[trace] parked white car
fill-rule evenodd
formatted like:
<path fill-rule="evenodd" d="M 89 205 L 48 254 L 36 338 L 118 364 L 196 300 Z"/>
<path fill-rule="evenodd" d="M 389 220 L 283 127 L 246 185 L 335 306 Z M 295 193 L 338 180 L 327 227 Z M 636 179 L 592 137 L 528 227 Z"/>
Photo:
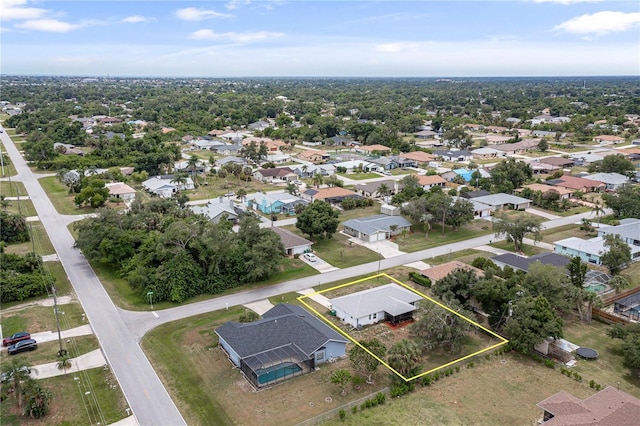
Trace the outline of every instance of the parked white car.
<path fill-rule="evenodd" d="M 316 262 L 318 259 L 316 255 L 312 253 L 304 253 L 303 257 L 309 261 L 312 262 Z"/>

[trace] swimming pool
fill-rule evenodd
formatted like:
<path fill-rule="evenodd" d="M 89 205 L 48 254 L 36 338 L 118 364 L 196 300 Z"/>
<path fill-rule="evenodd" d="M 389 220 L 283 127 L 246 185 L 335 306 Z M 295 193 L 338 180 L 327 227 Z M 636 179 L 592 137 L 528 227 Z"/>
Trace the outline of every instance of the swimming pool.
<path fill-rule="evenodd" d="M 299 365 L 289 362 L 285 362 L 287 363 L 282 363 L 263 369 L 256 370 L 257 380 L 260 385 L 276 381 L 293 375 L 303 370 Z"/>
<path fill-rule="evenodd" d="M 590 284 L 584 287 L 586 291 L 590 291 L 592 292 L 599 293 L 604 292 L 607 288 L 607 286 L 603 284 Z"/>

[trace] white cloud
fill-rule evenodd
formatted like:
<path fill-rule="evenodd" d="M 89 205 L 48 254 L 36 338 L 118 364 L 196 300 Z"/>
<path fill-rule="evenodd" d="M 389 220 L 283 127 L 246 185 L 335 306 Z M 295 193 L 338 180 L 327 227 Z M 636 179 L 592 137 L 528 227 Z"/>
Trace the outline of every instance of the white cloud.
<path fill-rule="evenodd" d="M 177 10 L 175 14 L 177 18 L 187 21 L 199 21 L 214 18 L 228 18 L 233 16 L 231 15 L 218 12 L 211 10 L 199 9 L 191 7 L 192 8 L 185 8 Z"/>
<path fill-rule="evenodd" d="M 36 19 L 41 17 L 48 12 L 45 9 L 29 7 L 25 7 L 27 0 L 3 0 L 0 4 L 0 17 L 2 21 L 17 20 Z"/>
<path fill-rule="evenodd" d="M 155 21 L 155 18 L 140 16 L 142 15 L 133 15 L 135 16 L 130 16 L 122 19 L 120 22 L 123 23 L 139 23 Z"/>
<path fill-rule="evenodd" d="M 251 4 L 251 0 L 230 0 L 225 6 L 226 8 L 230 10 L 234 10 L 238 8 L 243 5 L 246 5 Z"/>
<path fill-rule="evenodd" d="M 565 31 L 569 33 L 589 35 L 587 34 L 604 35 L 615 32 L 624 32 L 640 25 L 640 12 L 634 12 L 630 13 L 607 11 L 603 11 L 592 14 L 588 14 L 582 15 L 564 22 L 554 27 L 555 31 Z"/>
<path fill-rule="evenodd" d="M 39 31 L 50 32 L 58 32 L 62 33 L 81 28 L 86 25 L 78 24 L 72 24 L 54 19 L 39 19 L 37 20 L 29 20 L 15 25 L 16 28 Z"/>
<path fill-rule="evenodd" d="M 234 32 L 218 33 L 209 29 L 203 29 L 192 33 L 190 38 L 198 40 L 227 40 L 240 43 L 248 43 L 256 41 L 278 38 L 284 36 L 284 33 L 280 33 L 264 31 L 258 32 L 250 32 L 238 33 Z"/>

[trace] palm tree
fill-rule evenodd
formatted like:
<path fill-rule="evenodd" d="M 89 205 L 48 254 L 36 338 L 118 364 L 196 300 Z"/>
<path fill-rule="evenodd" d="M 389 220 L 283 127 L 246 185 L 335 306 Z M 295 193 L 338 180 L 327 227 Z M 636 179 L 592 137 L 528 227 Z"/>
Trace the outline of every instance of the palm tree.
<path fill-rule="evenodd" d="M 391 191 L 387 184 L 386 183 L 382 183 L 378 188 L 378 193 L 384 198 L 389 195 Z"/>
<path fill-rule="evenodd" d="M 17 405 L 20 412 L 22 412 L 24 394 L 23 387 L 23 383 L 31 379 L 29 375 L 31 370 L 29 365 L 17 359 L 13 359 L 8 362 L 3 362 L 2 367 L 2 372 L 4 376 L 8 378 L 9 387 L 13 389 L 13 395 L 16 399 Z"/>
<path fill-rule="evenodd" d="M 320 173 L 316 173 L 313 177 L 313 184 L 318 188 L 324 183 L 324 179 L 322 175 Z"/>
<path fill-rule="evenodd" d="M 433 215 L 429 213 L 423 213 L 420 217 L 419 222 L 422 223 L 425 231 L 425 238 L 428 238 L 428 235 L 431 229 L 431 226 L 430 221 L 433 220 Z"/>
<path fill-rule="evenodd" d="M 388 363 L 397 372 L 406 377 L 412 374 L 418 366 L 420 362 L 420 356 L 421 352 L 419 346 L 412 340 L 403 339 L 392 346 L 388 352 Z"/>
<path fill-rule="evenodd" d="M 598 229 L 599 227 L 600 221 L 600 217 L 603 212 L 604 214 L 604 210 L 600 204 L 600 202 L 599 201 L 595 201 L 592 210 L 593 211 L 597 219 Z"/>
<path fill-rule="evenodd" d="M 187 167 L 191 170 L 191 174 L 193 178 L 194 182 L 194 186 L 196 187 L 198 186 L 196 173 L 198 165 L 199 165 L 200 161 L 195 155 L 191 155 L 189 159 L 187 161 Z"/>
<path fill-rule="evenodd" d="M 610 288 L 611 287 L 615 290 L 616 294 L 619 294 L 621 290 L 629 287 L 630 285 L 629 281 L 624 277 L 619 275 L 617 275 L 613 277 L 609 283 Z"/>
<path fill-rule="evenodd" d="M 71 366 L 72 362 L 71 357 L 67 354 L 65 354 L 65 355 L 61 357 L 57 363 L 57 368 L 64 371 L 66 375 L 66 370 Z"/>
<path fill-rule="evenodd" d="M 184 188 L 184 186 L 187 182 L 187 176 L 185 173 L 181 172 L 176 172 L 173 177 L 171 181 L 172 183 L 176 183 L 177 186 L 176 191 L 178 191 L 180 187 Z"/>
<path fill-rule="evenodd" d="M 0 206 L 5 210 L 5 212 L 10 205 L 11 204 L 9 200 L 6 200 L 6 199 L 5 195 L 0 195 Z"/>
<path fill-rule="evenodd" d="M 247 192 L 245 189 L 241 188 L 237 191 L 236 195 L 243 203 L 244 201 L 245 196 L 246 198 Z"/>

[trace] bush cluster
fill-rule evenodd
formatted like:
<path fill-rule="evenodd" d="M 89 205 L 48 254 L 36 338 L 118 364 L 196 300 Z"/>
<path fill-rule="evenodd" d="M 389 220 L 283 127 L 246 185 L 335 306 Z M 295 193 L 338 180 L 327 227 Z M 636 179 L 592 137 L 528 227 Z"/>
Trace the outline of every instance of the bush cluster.
<path fill-rule="evenodd" d="M 421 275 L 420 273 L 411 271 L 413 272 L 409 272 L 410 279 L 416 283 L 425 287 L 430 288 L 432 283 L 430 279 Z"/>

